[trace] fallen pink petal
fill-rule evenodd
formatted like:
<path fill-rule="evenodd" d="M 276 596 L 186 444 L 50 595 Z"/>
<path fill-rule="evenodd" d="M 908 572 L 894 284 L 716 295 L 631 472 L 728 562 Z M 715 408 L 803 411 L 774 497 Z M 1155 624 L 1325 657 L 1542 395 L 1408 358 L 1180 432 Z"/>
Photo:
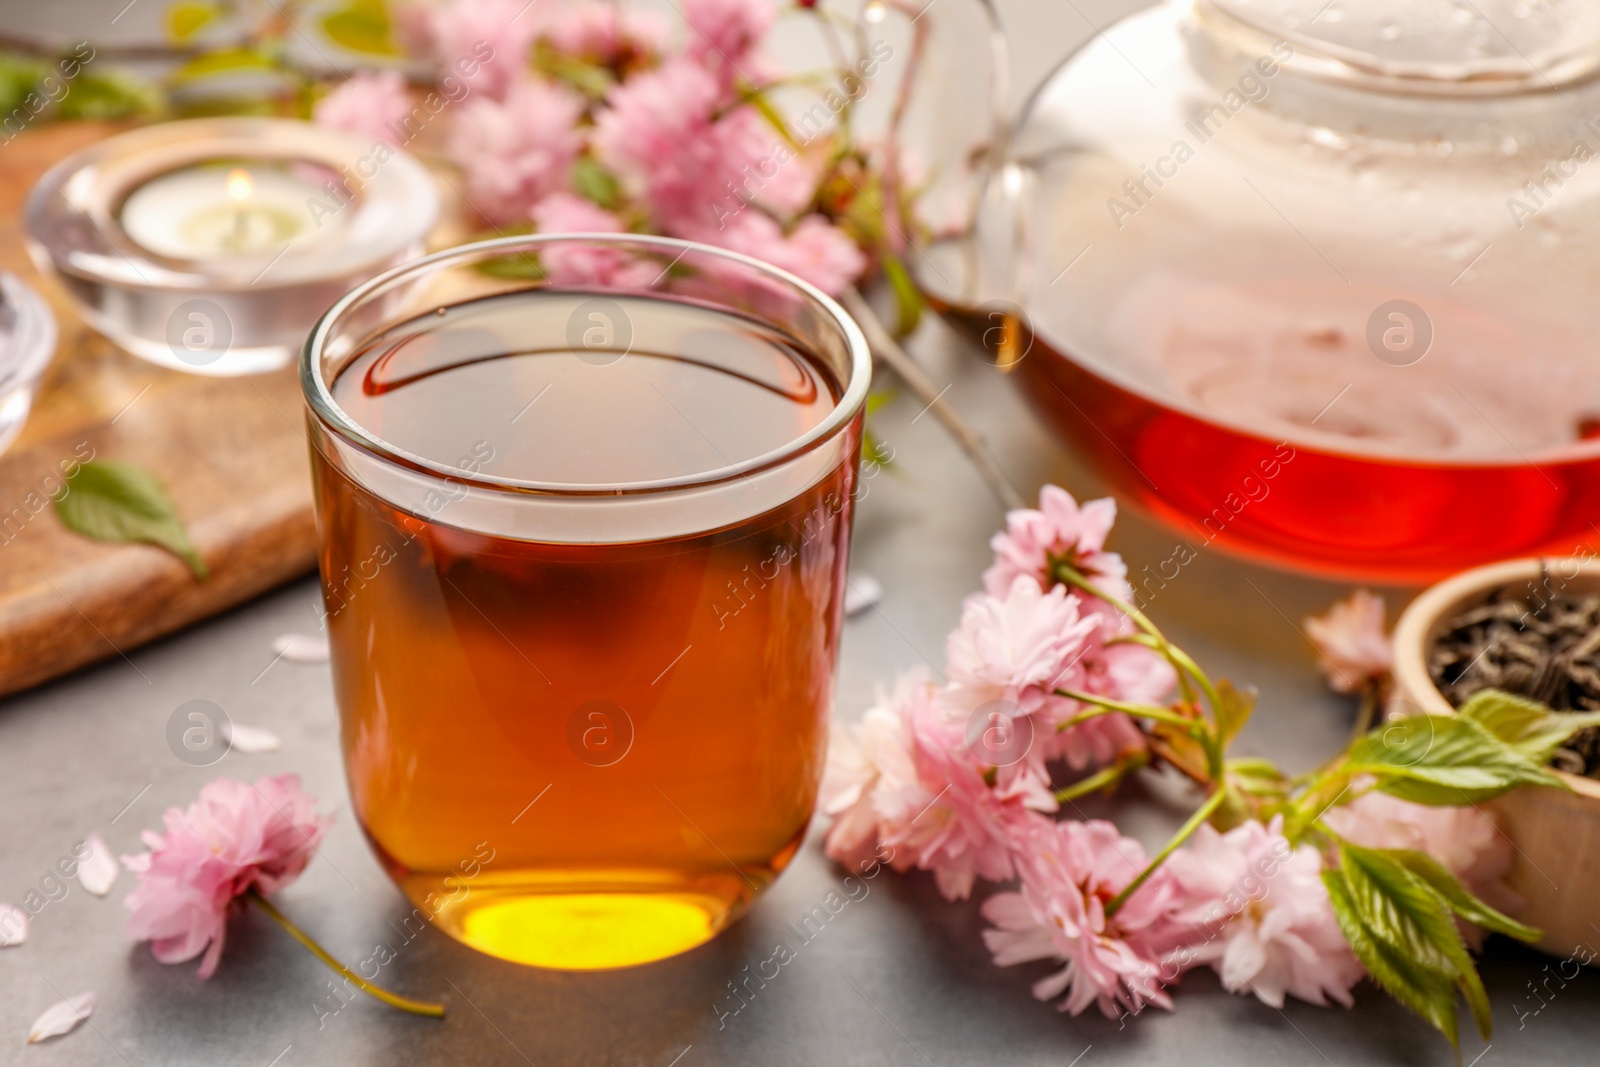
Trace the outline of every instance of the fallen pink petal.
<path fill-rule="evenodd" d="M 60 1001 L 47 1008 L 32 1024 L 27 1039 L 28 1044 L 37 1044 L 53 1038 L 68 1034 L 89 1018 L 96 1006 L 96 999 L 93 992 L 83 992 Z"/>

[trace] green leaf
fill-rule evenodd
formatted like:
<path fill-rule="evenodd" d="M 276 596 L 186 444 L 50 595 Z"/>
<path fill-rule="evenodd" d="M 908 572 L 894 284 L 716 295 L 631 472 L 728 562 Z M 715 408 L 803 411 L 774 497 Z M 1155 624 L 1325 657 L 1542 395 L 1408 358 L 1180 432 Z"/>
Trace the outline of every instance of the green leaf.
<path fill-rule="evenodd" d="M 1494 909 L 1467 890 L 1455 876 L 1437 860 L 1427 854 L 1410 850 L 1391 850 L 1384 853 L 1425 883 L 1448 904 L 1452 911 L 1464 919 L 1486 929 L 1529 942 L 1536 942 L 1542 935 L 1541 931 L 1517 922 Z"/>
<path fill-rule="evenodd" d="M 1554 711 L 1546 705 L 1495 689 L 1486 689 L 1475 694 L 1456 712 L 1459 716 L 1474 721 L 1518 754 L 1539 766 L 1546 765 L 1559 747 L 1577 733 L 1600 726 L 1600 712 L 1582 713 Z"/>
<path fill-rule="evenodd" d="M 1340 864 L 1351 898 L 1368 932 L 1420 967 L 1449 979 L 1459 988 L 1469 1004 L 1480 1032 L 1487 1039 L 1493 1026 L 1486 992 L 1444 899 L 1404 865 L 1382 850 L 1368 849 L 1342 842 L 1340 846 Z"/>
<path fill-rule="evenodd" d="M 219 76 L 251 72 L 262 73 L 276 73 L 282 70 L 274 58 L 262 51 L 246 48 L 231 48 L 200 55 L 184 63 L 168 76 L 171 83 L 177 86 L 185 86 Z"/>
<path fill-rule="evenodd" d="M 80 466 L 76 473 L 66 479 L 66 489 L 52 502 L 57 515 L 69 529 L 88 537 L 103 541 L 148 543 L 167 549 L 186 563 L 197 579 L 204 579 L 208 573 L 162 485 L 153 475 L 131 464 L 112 461 L 91 461 Z"/>
<path fill-rule="evenodd" d="M 885 251 L 882 258 L 882 268 L 896 301 L 897 315 L 894 334 L 897 338 L 903 338 L 914 332 L 920 322 L 924 301 L 921 294 L 902 261 L 892 253 Z"/>
<path fill-rule="evenodd" d="M 0 115 L 8 116 L 17 109 L 23 107 L 28 95 L 36 90 L 44 74 L 42 65 L 33 60 L 9 54 L 0 54 Z"/>
<path fill-rule="evenodd" d="M 1402 1004 L 1422 1017 L 1442 1033 L 1454 1047 L 1459 1047 L 1455 986 L 1450 979 L 1421 967 L 1373 936 L 1357 909 L 1348 881 L 1338 869 L 1325 868 L 1322 874 L 1338 924 L 1356 956 L 1377 984 Z"/>
<path fill-rule="evenodd" d="M 532 65 L 534 69 L 566 83 L 584 95 L 596 101 L 603 99 L 617 79 L 609 69 L 555 49 L 546 41 L 541 40 L 535 44 Z"/>
<path fill-rule="evenodd" d="M 572 180 L 577 192 L 603 209 L 614 210 L 620 201 L 620 188 L 617 179 L 598 162 L 590 156 L 584 155 L 575 160 L 572 170 Z"/>
<path fill-rule="evenodd" d="M 485 259 L 475 264 L 474 269 L 487 276 L 504 280 L 542 280 L 546 278 L 546 274 L 536 255 L 529 253 L 512 253 Z"/>
<path fill-rule="evenodd" d="M 883 388 L 869 392 L 865 402 L 865 414 L 870 416 L 885 406 L 896 398 L 897 392 L 891 388 Z"/>
<path fill-rule="evenodd" d="M 74 81 L 70 91 L 60 102 L 60 116 L 65 119 L 112 120 L 153 116 L 159 112 L 161 104 L 159 93 L 148 83 L 132 76 L 116 72 L 107 74 L 84 74 Z"/>
<path fill-rule="evenodd" d="M 165 20 L 168 37 L 176 45 L 186 44 L 223 13 L 223 8 L 218 4 L 185 0 L 172 4 L 166 11 Z"/>
<path fill-rule="evenodd" d="M 893 451 L 887 444 L 876 437 L 870 430 L 865 430 L 862 436 L 862 460 L 871 463 L 882 469 L 896 470 Z"/>
<path fill-rule="evenodd" d="M 1266 760 L 1257 758 L 1236 758 L 1228 761 L 1226 765 L 1228 779 L 1239 791 L 1256 796 L 1283 796 L 1291 790 L 1292 783 L 1277 766 Z"/>
<path fill-rule="evenodd" d="M 778 134 L 791 149 L 799 153 L 804 146 L 791 131 L 784 117 L 764 91 L 747 86 L 743 94 L 744 98 Z"/>
<path fill-rule="evenodd" d="M 1478 802 L 1496 797 L 1520 785 L 1538 785 L 1565 788 L 1560 779 L 1510 748 L 1474 720 L 1455 715 L 1420 715 L 1394 720 L 1378 727 L 1350 747 L 1346 767 L 1351 772 L 1377 775 L 1379 789 L 1402 798 L 1429 805 L 1455 805 Z"/>
<path fill-rule="evenodd" d="M 1452 943 L 1460 946 L 1459 935 L 1446 907 L 1426 885 L 1420 883 L 1406 868 L 1378 851 L 1345 843 L 1340 846 L 1340 866 L 1365 925 L 1382 940 L 1426 968 L 1451 976 L 1457 969 Z"/>
<path fill-rule="evenodd" d="M 1252 714 L 1257 701 L 1257 692 L 1253 687 L 1240 692 L 1227 678 L 1218 680 L 1215 686 L 1220 702 L 1216 710 L 1218 726 L 1223 744 L 1228 744 L 1240 733 Z"/>
<path fill-rule="evenodd" d="M 376 56 L 395 56 L 400 54 L 392 39 L 389 15 L 382 0 L 353 0 L 348 5 L 324 16 L 321 23 L 322 30 L 329 40 L 348 51 Z"/>

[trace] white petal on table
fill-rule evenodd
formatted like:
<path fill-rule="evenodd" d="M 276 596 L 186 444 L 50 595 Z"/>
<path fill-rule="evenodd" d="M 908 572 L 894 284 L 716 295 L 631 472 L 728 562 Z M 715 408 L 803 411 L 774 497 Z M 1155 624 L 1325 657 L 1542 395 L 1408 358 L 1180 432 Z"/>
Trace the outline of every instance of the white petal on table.
<path fill-rule="evenodd" d="M 847 582 L 844 609 L 846 617 L 853 616 L 874 606 L 882 599 L 883 589 L 880 582 L 868 574 L 860 573 L 848 577 Z"/>
<path fill-rule="evenodd" d="M 84 992 L 54 1004 L 34 1021 L 28 1037 L 28 1044 L 34 1044 L 56 1036 L 67 1034 L 88 1018 L 95 1008 L 95 995 L 91 992 Z"/>
<path fill-rule="evenodd" d="M 273 651 L 282 658 L 293 662 L 308 663 L 320 663 L 329 661 L 329 645 L 325 634 L 310 635 L 294 633 L 287 633 L 276 638 L 273 643 Z"/>
<path fill-rule="evenodd" d="M 238 723 L 231 723 L 228 730 L 228 736 L 230 748 L 243 754 L 255 754 L 276 751 L 281 748 L 281 741 L 279 737 L 267 730 Z"/>
<path fill-rule="evenodd" d="M 0 947 L 10 947 L 23 944 L 27 939 L 29 924 L 27 913 L 21 908 L 10 904 L 0 903 Z"/>
<path fill-rule="evenodd" d="M 119 874 L 120 867 L 103 837 L 96 832 L 89 835 L 85 843 L 89 851 L 87 856 L 80 861 L 77 876 L 84 889 L 94 895 L 103 897 L 109 893 Z"/>

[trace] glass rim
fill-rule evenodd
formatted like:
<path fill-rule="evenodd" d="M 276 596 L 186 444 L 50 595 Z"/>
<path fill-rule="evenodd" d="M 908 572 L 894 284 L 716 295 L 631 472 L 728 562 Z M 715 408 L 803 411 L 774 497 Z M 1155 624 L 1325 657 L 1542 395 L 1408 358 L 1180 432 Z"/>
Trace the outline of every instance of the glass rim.
<path fill-rule="evenodd" d="M 317 422 L 373 456 L 454 483 L 495 491 L 566 497 L 612 497 L 708 487 L 776 467 L 813 450 L 843 430 L 865 403 L 872 374 L 872 358 L 863 331 L 838 302 L 799 276 L 753 257 L 697 242 L 652 235 L 626 233 L 578 232 L 505 236 L 458 245 L 400 263 L 350 290 L 320 316 L 304 344 L 300 361 L 300 387 Z M 363 426 L 337 403 L 322 372 L 320 356 L 337 321 L 362 301 L 396 281 L 439 264 L 516 249 L 573 243 L 640 246 L 673 256 L 673 263 L 690 254 L 709 256 L 745 267 L 780 282 L 816 304 L 841 331 L 849 356 L 850 374 L 833 409 L 817 424 L 780 447 L 742 461 L 695 474 L 632 482 L 580 484 L 556 483 L 471 472 L 418 455 L 386 441 Z M 567 291 L 592 291 L 575 287 Z"/>

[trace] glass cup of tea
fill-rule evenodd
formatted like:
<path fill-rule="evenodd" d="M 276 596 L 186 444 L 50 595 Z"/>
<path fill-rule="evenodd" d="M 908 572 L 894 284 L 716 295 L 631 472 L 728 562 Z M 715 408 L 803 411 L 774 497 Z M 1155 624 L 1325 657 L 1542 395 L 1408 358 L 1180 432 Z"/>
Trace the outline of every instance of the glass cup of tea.
<path fill-rule="evenodd" d="M 735 920 L 791 860 L 809 824 L 824 759 L 870 357 L 859 329 L 831 299 L 796 277 L 743 256 L 686 242 L 627 235 L 514 237 L 459 247 L 397 267 L 344 296 L 313 329 L 304 358 L 324 600 L 344 758 L 355 812 L 381 863 L 416 907 L 413 917 L 495 957 L 560 969 L 611 968 L 668 957 L 705 942 Z"/>

